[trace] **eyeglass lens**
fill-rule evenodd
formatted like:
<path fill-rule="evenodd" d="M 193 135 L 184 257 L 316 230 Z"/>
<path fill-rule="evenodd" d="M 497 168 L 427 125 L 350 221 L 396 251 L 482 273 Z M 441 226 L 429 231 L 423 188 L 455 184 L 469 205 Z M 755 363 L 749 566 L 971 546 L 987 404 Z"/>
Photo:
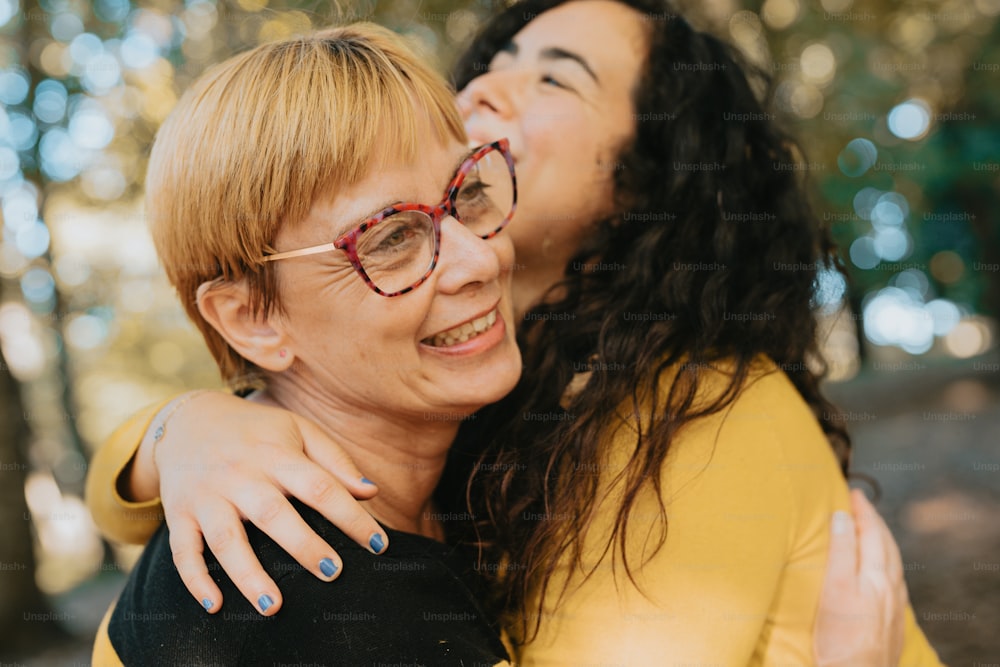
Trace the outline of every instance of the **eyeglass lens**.
<path fill-rule="evenodd" d="M 430 215 L 416 210 L 393 213 L 360 235 L 356 247 L 357 256 L 365 273 L 376 287 L 388 294 L 403 290 L 421 280 L 434 262 L 435 242 L 434 224 Z M 474 233 L 483 237 L 490 235 L 503 225 L 513 206 L 514 189 L 509 169 L 502 153 L 497 150 L 491 150 L 481 157 L 466 175 L 455 198 L 456 218 Z"/>

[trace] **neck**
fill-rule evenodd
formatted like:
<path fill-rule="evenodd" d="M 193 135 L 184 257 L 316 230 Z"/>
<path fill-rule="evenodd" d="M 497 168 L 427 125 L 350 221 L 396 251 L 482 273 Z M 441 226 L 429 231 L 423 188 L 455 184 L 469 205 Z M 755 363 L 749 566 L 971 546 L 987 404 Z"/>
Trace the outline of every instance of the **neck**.
<path fill-rule="evenodd" d="M 349 456 L 364 476 L 379 484 L 379 495 L 361 504 L 379 521 L 390 528 L 443 540 L 443 530 L 433 511 L 432 496 L 444 469 L 448 452 L 457 433 L 459 423 L 456 419 L 438 421 L 428 420 L 425 415 L 391 415 L 369 405 L 352 404 L 330 396 L 299 376 L 282 375 L 270 378 L 267 390 L 254 395 L 251 399 L 284 408 L 317 424 L 328 438 Z M 333 449 L 333 445 L 324 441 L 309 445 Z"/>

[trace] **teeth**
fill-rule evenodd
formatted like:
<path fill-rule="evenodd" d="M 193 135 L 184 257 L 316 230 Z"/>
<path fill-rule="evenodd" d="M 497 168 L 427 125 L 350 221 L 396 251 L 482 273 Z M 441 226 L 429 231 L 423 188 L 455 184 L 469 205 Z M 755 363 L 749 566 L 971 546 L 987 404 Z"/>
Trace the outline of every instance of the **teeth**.
<path fill-rule="evenodd" d="M 452 346 L 458 343 L 464 342 L 482 333 L 490 328 L 495 324 L 497 316 L 497 311 L 493 310 L 487 314 L 470 322 L 465 323 L 452 329 L 435 335 L 427 341 L 433 346 L 442 347 Z"/>

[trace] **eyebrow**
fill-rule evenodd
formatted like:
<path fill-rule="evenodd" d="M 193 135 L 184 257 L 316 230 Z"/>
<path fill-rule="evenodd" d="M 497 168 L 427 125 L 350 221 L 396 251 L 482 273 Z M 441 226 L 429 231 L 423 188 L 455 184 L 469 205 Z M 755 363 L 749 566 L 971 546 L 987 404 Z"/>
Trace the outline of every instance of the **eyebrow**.
<path fill-rule="evenodd" d="M 358 216 L 335 231 L 334 238 L 338 238 L 344 234 L 352 230 L 368 220 L 374 217 L 386 209 L 399 204 L 408 203 L 401 200 L 398 199 L 394 200 L 387 200 L 380 205 L 363 214 Z M 456 162 L 451 171 L 445 187 L 453 180 L 456 173 L 461 167 L 480 147 L 474 147 L 463 154 Z"/>
<path fill-rule="evenodd" d="M 580 55 L 571 51 L 558 47 L 549 47 L 542 50 L 539 56 L 540 60 L 569 60 L 575 62 L 583 68 L 586 72 L 596 83 L 600 84 L 599 78 L 586 60 Z M 519 52 L 519 47 L 516 42 L 510 41 L 501 48 L 497 53 L 505 53 L 513 56 L 517 56 Z"/>
<path fill-rule="evenodd" d="M 545 60 L 569 60 L 578 63 L 596 83 L 600 83 L 599 79 L 596 74 L 583 57 L 573 52 L 557 47 L 549 47 L 541 51 L 540 59 Z"/>

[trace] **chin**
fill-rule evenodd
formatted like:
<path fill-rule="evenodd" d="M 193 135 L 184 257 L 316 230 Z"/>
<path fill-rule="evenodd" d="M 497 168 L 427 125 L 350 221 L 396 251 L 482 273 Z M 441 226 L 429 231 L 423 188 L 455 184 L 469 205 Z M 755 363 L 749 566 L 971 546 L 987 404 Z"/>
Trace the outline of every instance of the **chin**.
<path fill-rule="evenodd" d="M 458 388 L 456 403 L 452 403 L 450 408 L 441 409 L 441 412 L 455 413 L 460 418 L 470 415 L 486 406 L 499 401 L 509 394 L 516 384 L 519 374 L 512 374 L 511 379 L 504 378 L 505 382 L 499 383 L 496 374 L 489 378 L 489 386 L 478 386 L 473 383 L 467 383 Z"/>

